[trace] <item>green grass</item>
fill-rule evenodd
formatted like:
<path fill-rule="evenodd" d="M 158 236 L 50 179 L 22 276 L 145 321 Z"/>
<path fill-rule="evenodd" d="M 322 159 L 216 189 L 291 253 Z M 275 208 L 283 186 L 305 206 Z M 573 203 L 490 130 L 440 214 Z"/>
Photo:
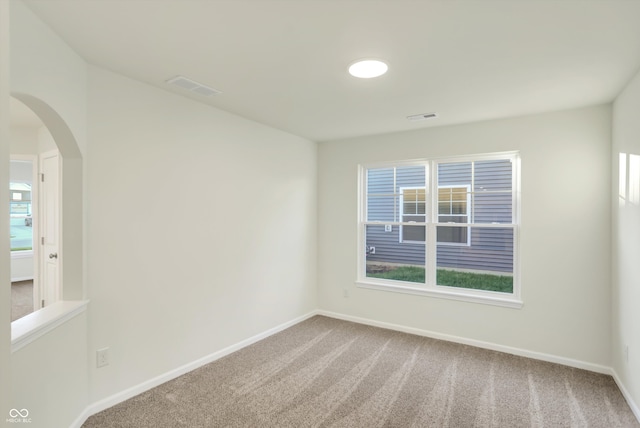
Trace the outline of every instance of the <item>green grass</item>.
<path fill-rule="evenodd" d="M 32 250 L 32 247 L 14 247 L 16 248 L 11 248 L 11 251 L 21 251 Z"/>
<path fill-rule="evenodd" d="M 437 285 L 446 286 L 509 293 L 513 293 L 513 280 L 512 276 L 508 276 L 462 272 L 444 269 L 437 269 Z M 367 273 L 368 277 L 380 278 L 393 280 L 422 283 L 425 283 L 425 269 L 421 267 L 411 266 L 403 266 L 395 269 L 380 273 Z"/>
<path fill-rule="evenodd" d="M 421 267 L 413 266 L 403 266 L 395 269 L 380 273 L 367 273 L 368 278 L 369 277 L 388 279 L 401 281 L 425 283 L 425 269 Z"/>

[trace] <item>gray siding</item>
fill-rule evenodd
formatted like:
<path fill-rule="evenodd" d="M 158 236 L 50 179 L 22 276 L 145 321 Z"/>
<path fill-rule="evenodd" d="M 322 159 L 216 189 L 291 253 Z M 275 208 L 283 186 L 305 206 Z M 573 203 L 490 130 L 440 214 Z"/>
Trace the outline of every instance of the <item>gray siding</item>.
<path fill-rule="evenodd" d="M 408 166 L 395 168 L 395 187 L 394 183 L 394 168 L 378 169 L 369 169 L 368 174 L 367 188 L 368 196 L 368 220 L 373 221 L 400 221 L 400 189 L 407 187 L 425 187 L 426 182 L 425 166 Z M 367 226 L 367 246 L 375 246 L 376 253 L 368 256 L 366 260 L 373 261 L 419 265 L 425 266 L 425 247 L 423 243 L 400 243 L 400 227 L 394 225 L 391 232 L 385 232 L 384 226 Z"/>
<path fill-rule="evenodd" d="M 483 161 L 440 164 L 438 174 L 438 186 L 473 186 L 472 200 L 469 212 L 472 222 L 485 224 L 508 223 L 512 222 L 511 191 L 512 168 L 509 160 Z M 513 272 L 513 230 L 509 228 L 483 228 L 471 227 L 469 231 L 470 235 L 470 245 L 450 244 L 437 244 L 437 262 L 439 267 L 443 267 L 504 272 Z M 401 221 L 399 201 L 400 189 L 404 187 L 425 187 L 425 167 L 400 167 L 395 170 L 395 186 L 394 186 L 394 168 L 368 170 L 367 190 L 368 194 L 368 221 Z M 372 261 L 417 265 L 425 265 L 425 247 L 423 243 L 400 242 L 400 226 L 393 226 L 391 232 L 385 232 L 384 226 L 368 225 L 366 235 L 366 246 L 375 247 L 375 254 L 368 255 L 367 260 Z"/>
<path fill-rule="evenodd" d="M 373 225 L 367 225 L 367 240 L 366 245 L 375 247 L 375 254 L 371 254 L 367 256 L 367 261 L 373 261 L 425 266 L 425 245 L 418 243 L 399 243 L 399 226 L 392 226 L 392 232 L 384 232 L 384 226 Z"/>

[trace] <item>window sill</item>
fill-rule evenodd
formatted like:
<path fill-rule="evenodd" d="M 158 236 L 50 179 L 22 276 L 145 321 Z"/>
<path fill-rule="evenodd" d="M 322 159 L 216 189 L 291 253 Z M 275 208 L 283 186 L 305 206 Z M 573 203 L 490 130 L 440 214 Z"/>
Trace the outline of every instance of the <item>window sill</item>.
<path fill-rule="evenodd" d="M 483 292 L 474 292 L 470 290 L 460 289 L 443 290 L 439 289 L 415 287 L 408 285 L 397 285 L 393 284 L 364 281 L 356 281 L 356 285 L 361 288 L 393 292 L 439 298 L 467 302 L 491 305 L 517 309 L 523 308 L 523 302 L 519 299 L 512 296 L 506 296 L 502 293 L 491 292 L 487 291 Z"/>
<path fill-rule="evenodd" d="M 12 251 L 11 254 L 11 258 L 14 259 L 28 258 L 33 257 L 33 250 L 23 250 L 19 251 Z"/>
<path fill-rule="evenodd" d="M 11 323 L 11 352 L 15 352 L 23 347 L 48 333 L 69 320 L 84 312 L 89 302 L 87 299 L 83 301 L 60 301 L 23 317 Z"/>

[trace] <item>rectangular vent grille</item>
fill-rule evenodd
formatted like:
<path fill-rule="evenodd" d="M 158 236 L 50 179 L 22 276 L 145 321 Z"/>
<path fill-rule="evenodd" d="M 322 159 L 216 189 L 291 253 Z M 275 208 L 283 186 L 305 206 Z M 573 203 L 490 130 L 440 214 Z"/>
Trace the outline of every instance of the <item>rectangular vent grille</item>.
<path fill-rule="evenodd" d="M 437 118 L 438 117 L 436 113 L 426 113 L 422 114 L 419 114 L 415 115 L 407 116 L 407 119 L 411 121 L 419 121 Z"/>
<path fill-rule="evenodd" d="M 203 96 L 207 96 L 207 97 L 223 93 L 210 87 L 199 83 L 183 76 L 176 76 L 166 81 L 166 83 L 171 84 Z"/>

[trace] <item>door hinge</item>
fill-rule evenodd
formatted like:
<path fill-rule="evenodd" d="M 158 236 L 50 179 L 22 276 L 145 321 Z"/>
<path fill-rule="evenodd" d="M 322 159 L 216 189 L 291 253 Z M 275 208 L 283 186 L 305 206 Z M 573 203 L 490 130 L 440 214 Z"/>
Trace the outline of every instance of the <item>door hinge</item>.
<path fill-rule="evenodd" d="M 41 245 L 44 245 L 45 243 L 45 238 L 43 237 L 41 237 Z"/>
<path fill-rule="evenodd" d="M 45 306 L 45 301 L 43 298 L 41 302 L 41 307 L 44 308 Z"/>
<path fill-rule="evenodd" d="M 44 173 L 42 173 L 40 174 L 41 178 L 41 182 L 44 182 L 45 180 Z"/>

